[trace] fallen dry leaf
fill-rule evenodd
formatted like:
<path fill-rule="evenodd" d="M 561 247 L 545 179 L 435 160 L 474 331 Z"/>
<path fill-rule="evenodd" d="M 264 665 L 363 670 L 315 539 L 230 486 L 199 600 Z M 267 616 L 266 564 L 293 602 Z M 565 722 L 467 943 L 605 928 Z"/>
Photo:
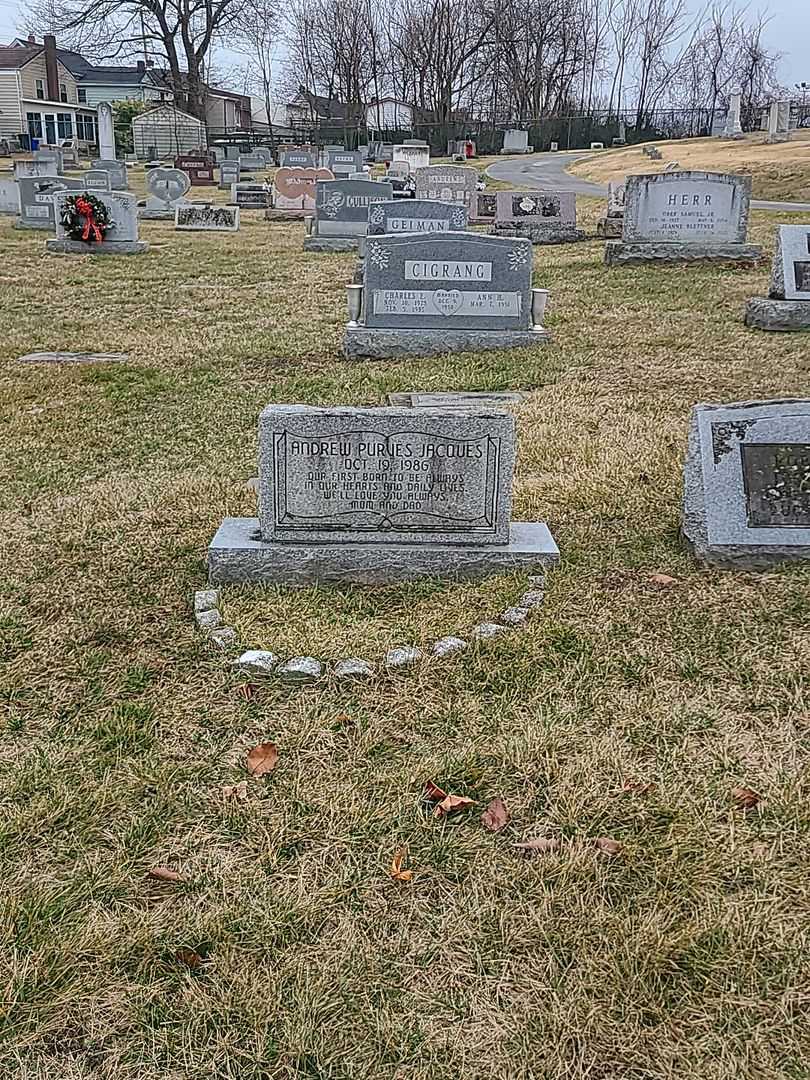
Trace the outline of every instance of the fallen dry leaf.
<path fill-rule="evenodd" d="M 609 856 L 613 856 L 621 854 L 623 850 L 623 845 L 614 839 L 606 837 L 600 837 L 595 840 L 595 845 L 598 851 Z"/>
<path fill-rule="evenodd" d="M 244 699 L 248 701 L 254 698 L 257 687 L 255 683 L 240 683 L 236 689 L 236 693 Z"/>
<path fill-rule="evenodd" d="M 649 582 L 652 584 L 662 588 L 668 588 L 680 584 L 679 579 L 663 573 L 657 573 L 649 576 Z"/>
<path fill-rule="evenodd" d="M 513 845 L 518 851 L 526 857 L 532 857 L 536 855 L 550 853 L 559 850 L 561 845 L 559 839 L 555 838 L 540 837 L 528 841 L 517 843 Z"/>
<path fill-rule="evenodd" d="M 245 766 L 248 772 L 255 777 L 261 777 L 272 771 L 277 765 L 280 756 L 274 743 L 268 742 L 257 745 L 247 755 Z"/>
<path fill-rule="evenodd" d="M 475 804 L 471 798 L 449 794 L 434 807 L 434 817 L 439 818 L 447 816 L 457 811 L 467 809 Z"/>
<path fill-rule="evenodd" d="M 508 823 L 510 819 L 509 814 L 503 800 L 499 797 L 495 797 L 489 804 L 481 816 L 481 820 L 483 825 L 488 831 L 497 832 L 503 829 Z"/>
<path fill-rule="evenodd" d="M 182 947 L 175 950 L 175 960 L 180 964 L 192 970 L 198 969 L 202 963 L 202 957 L 194 950 L 190 948 Z"/>
<path fill-rule="evenodd" d="M 403 864 L 407 861 L 408 847 L 402 847 L 396 851 L 390 869 L 390 873 L 393 879 L 399 881 L 408 882 L 412 880 L 413 876 L 413 871 L 408 869 L 403 869 Z"/>
<path fill-rule="evenodd" d="M 155 866 L 146 871 L 146 876 L 151 879 L 168 883 L 183 883 L 187 880 L 184 875 L 165 866 Z"/>
<path fill-rule="evenodd" d="M 447 798 L 447 793 L 431 780 L 428 780 L 425 785 L 424 796 L 431 801 L 439 802 Z"/>
<path fill-rule="evenodd" d="M 731 795 L 732 799 L 738 808 L 745 810 L 755 809 L 761 800 L 761 796 L 751 788 L 743 786 L 732 788 Z"/>
<path fill-rule="evenodd" d="M 626 779 L 621 789 L 623 793 L 640 794 L 638 795 L 647 794 L 654 788 L 654 783 L 637 780 Z"/>
<path fill-rule="evenodd" d="M 226 785 L 221 788 L 221 793 L 225 799 L 247 800 L 248 796 L 248 786 L 247 781 L 241 781 L 234 785 Z"/>

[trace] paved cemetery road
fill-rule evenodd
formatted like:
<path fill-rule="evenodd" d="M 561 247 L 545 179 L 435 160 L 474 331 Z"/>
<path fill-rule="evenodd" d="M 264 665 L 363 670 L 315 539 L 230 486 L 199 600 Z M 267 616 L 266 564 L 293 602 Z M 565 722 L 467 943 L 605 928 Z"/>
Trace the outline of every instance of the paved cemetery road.
<path fill-rule="evenodd" d="M 494 163 L 485 171 L 491 178 L 524 187 L 570 191 L 582 196 L 605 197 L 607 189 L 604 185 L 571 175 L 566 170 L 568 165 L 581 158 L 590 156 L 590 151 L 581 152 L 543 153 Z M 752 200 L 751 208 L 764 210 L 810 212 L 810 203 L 776 202 Z"/>

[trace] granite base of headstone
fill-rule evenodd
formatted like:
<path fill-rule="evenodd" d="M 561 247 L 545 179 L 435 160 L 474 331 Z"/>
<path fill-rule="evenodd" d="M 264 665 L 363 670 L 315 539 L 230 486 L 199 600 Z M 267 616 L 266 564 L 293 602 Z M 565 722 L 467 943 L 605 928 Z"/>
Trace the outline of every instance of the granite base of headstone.
<path fill-rule="evenodd" d="M 755 297 L 748 300 L 745 311 L 745 324 L 753 328 L 772 331 L 810 331 L 810 225 L 784 225 L 778 227 L 776 251 L 774 256 L 770 291 L 768 297 Z"/>
<path fill-rule="evenodd" d="M 317 408 L 300 405 L 270 405 L 259 419 L 259 518 L 225 518 L 208 549 L 209 580 L 213 583 L 269 581 L 297 587 L 318 584 L 376 585 L 426 578 L 473 578 L 519 570 L 542 570 L 559 562 L 559 551 L 544 522 L 511 522 L 511 500 L 515 450 L 515 419 L 503 412 L 405 409 L 393 408 Z"/>
<path fill-rule="evenodd" d="M 810 398 L 696 405 L 692 411 L 684 475 L 683 538 L 701 562 L 726 569 L 765 570 L 780 563 L 810 559 Z"/>
<path fill-rule="evenodd" d="M 342 252 L 358 250 L 360 238 L 366 236 L 369 208 L 376 203 L 393 200 L 393 189 L 390 183 L 367 180 L 335 180 L 316 182 L 315 216 L 305 218 L 307 233 L 304 242 L 304 250 L 314 252 Z"/>
<path fill-rule="evenodd" d="M 609 240 L 605 246 L 605 262 L 609 265 L 644 265 L 658 263 L 708 263 L 726 265 L 756 265 L 762 257 L 761 247 L 746 242 L 751 190 L 751 176 L 693 171 L 674 172 L 628 176 L 626 182 L 625 208 L 622 240 Z"/>
<path fill-rule="evenodd" d="M 508 237 L 523 237 L 530 240 L 534 245 L 554 245 L 580 241 L 586 238 L 584 231 L 576 227 L 576 195 L 572 192 L 534 191 L 498 191 L 496 195 L 496 219 L 491 229 L 493 235 Z"/>
<path fill-rule="evenodd" d="M 348 285 L 349 320 L 344 340 L 344 354 L 351 359 L 368 358 L 381 359 L 545 345 L 551 337 L 542 325 L 548 290 L 531 288 L 532 244 L 524 238 L 509 239 L 469 233 L 458 233 L 441 239 L 411 235 L 367 236 L 363 285 Z"/>
<path fill-rule="evenodd" d="M 68 236 L 62 218 L 66 201 L 77 193 L 70 191 L 59 191 L 53 197 L 56 232 L 56 238 L 46 240 L 46 250 L 53 254 L 106 255 L 131 255 L 140 254 L 148 250 L 148 243 L 138 238 L 137 200 L 135 195 L 127 192 L 115 191 L 99 193 L 95 197 L 108 208 L 112 222 L 101 241 L 77 239 Z"/>

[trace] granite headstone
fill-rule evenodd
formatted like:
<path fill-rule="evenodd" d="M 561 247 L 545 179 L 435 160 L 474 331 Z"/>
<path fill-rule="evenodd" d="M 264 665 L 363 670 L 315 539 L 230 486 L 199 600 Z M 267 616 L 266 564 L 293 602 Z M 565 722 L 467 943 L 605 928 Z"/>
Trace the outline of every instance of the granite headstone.
<path fill-rule="evenodd" d="M 496 196 L 496 219 L 493 231 L 498 235 L 525 236 L 535 244 L 554 244 L 571 242 L 584 239 L 584 233 L 576 227 L 576 197 L 573 192 L 551 191 L 497 191 Z"/>
<path fill-rule="evenodd" d="M 804 225 L 778 225 L 776 250 L 773 262 L 770 291 L 768 298 L 754 297 L 747 302 L 745 314 L 745 324 L 758 329 L 777 331 L 810 330 L 810 224 Z"/>
<path fill-rule="evenodd" d="M 375 203 L 393 200 L 393 187 L 388 183 L 366 180 L 335 180 L 316 183 L 316 203 L 315 216 L 311 223 L 311 232 L 305 239 L 304 250 L 326 251 L 331 250 L 352 250 L 357 248 L 359 239 L 366 234 L 368 222 L 368 208 Z"/>
<path fill-rule="evenodd" d="M 446 165 L 434 165 L 416 170 L 415 175 L 416 190 L 414 195 L 418 199 L 429 199 L 457 203 L 464 206 L 470 214 L 475 208 L 475 198 L 477 193 L 478 175 L 477 171 L 470 167 Z"/>
<path fill-rule="evenodd" d="M 102 192 L 94 196 L 105 205 L 112 221 L 101 241 L 74 239 L 68 236 L 62 221 L 62 216 L 66 200 L 75 193 L 68 191 L 59 191 L 53 197 L 56 222 L 56 239 L 46 241 L 47 252 L 61 254 L 130 255 L 139 254 L 148 250 L 148 244 L 138 238 L 137 199 L 133 193 L 118 191 Z"/>
<path fill-rule="evenodd" d="M 176 206 L 185 204 L 185 196 L 189 190 L 191 181 L 189 175 L 180 169 L 159 167 L 148 171 L 146 178 L 146 184 L 149 194 L 144 208 L 139 210 L 139 217 L 146 219 L 174 220 Z"/>
<path fill-rule="evenodd" d="M 220 206 L 196 204 L 192 203 L 184 206 L 177 206 L 175 210 L 175 229 L 179 231 L 212 231 L 235 232 L 239 230 L 239 206 Z"/>
<path fill-rule="evenodd" d="M 126 191 L 128 186 L 127 168 L 124 162 L 115 159 L 99 158 L 91 161 L 91 169 L 106 171 L 110 174 L 110 184 L 112 190 L 121 191 Z"/>

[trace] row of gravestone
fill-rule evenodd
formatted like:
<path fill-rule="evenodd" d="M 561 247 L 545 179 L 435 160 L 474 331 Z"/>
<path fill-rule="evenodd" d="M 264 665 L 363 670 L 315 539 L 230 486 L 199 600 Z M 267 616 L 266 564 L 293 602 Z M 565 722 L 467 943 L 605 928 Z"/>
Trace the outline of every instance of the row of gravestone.
<path fill-rule="evenodd" d="M 426 577 L 473 577 L 518 570 L 542 571 L 558 562 L 560 554 L 546 523 L 511 521 L 513 471 L 516 453 L 514 417 L 491 409 L 325 408 L 277 404 L 266 407 L 259 419 L 259 517 L 224 519 L 208 550 L 208 578 L 213 584 L 268 581 L 297 586 L 332 583 L 380 584 Z M 699 560 L 720 567 L 759 571 L 780 562 L 810 559 L 810 399 L 695 406 L 692 414 L 685 465 L 682 536 Z"/>

